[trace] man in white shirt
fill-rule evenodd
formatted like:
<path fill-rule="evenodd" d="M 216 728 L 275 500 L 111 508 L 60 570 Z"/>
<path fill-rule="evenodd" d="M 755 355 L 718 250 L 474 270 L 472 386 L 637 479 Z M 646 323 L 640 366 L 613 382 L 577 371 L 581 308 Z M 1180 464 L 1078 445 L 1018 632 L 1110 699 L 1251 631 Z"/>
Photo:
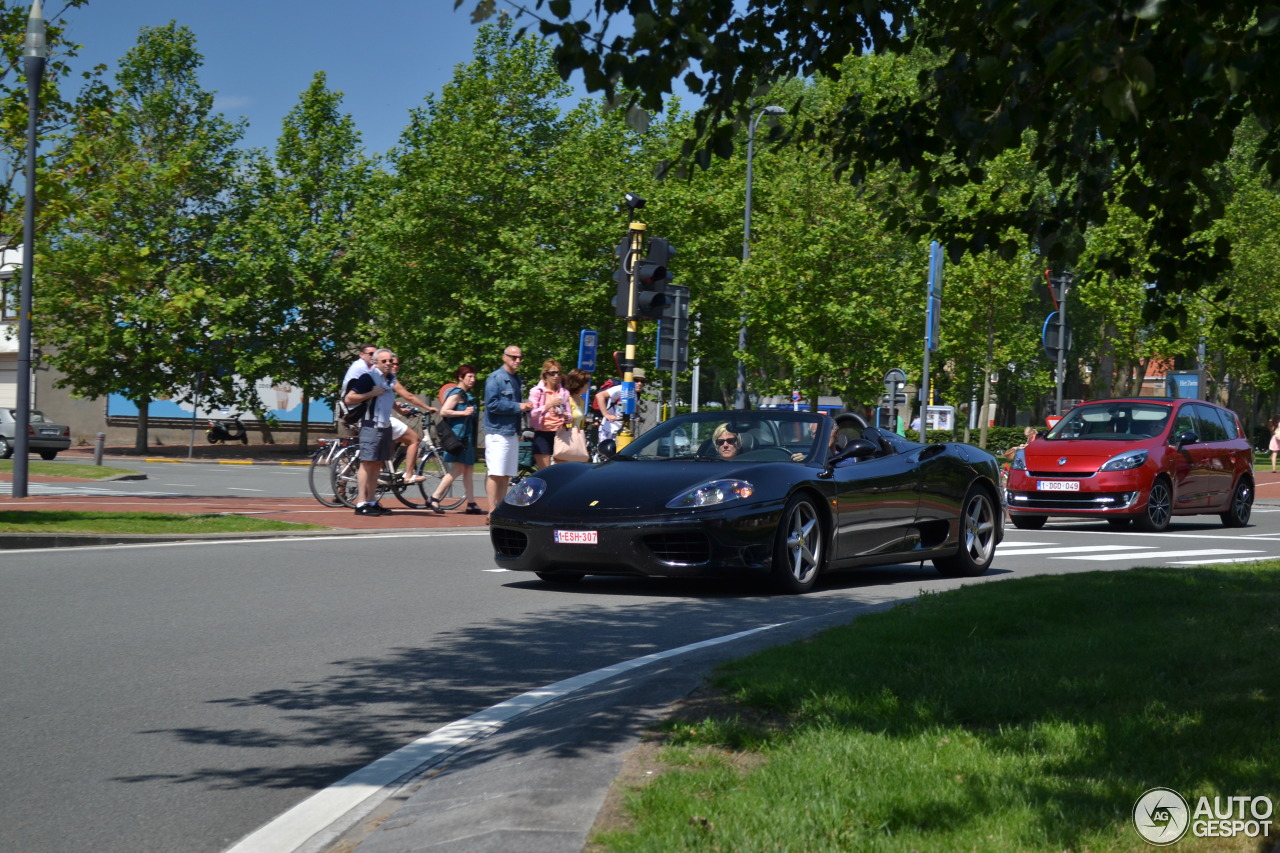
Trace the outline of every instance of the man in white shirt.
<path fill-rule="evenodd" d="M 614 438 L 620 430 L 622 414 L 619 409 L 623 387 L 622 383 L 599 391 L 596 395 L 596 404 L 602 415 L 598 435 L 599 441 Z M 632 372 L 636 396 L 638 399 L 647 382 L 644 368 L 635 368 Z"/>
<path fill-rule="evenodd" d="M 344 397 L 344 402 L 351 407 L 367 400 L 372 401 L 366 411 L 360 427 L 360 467 L 357 473 L 358 497 L 355 511 L 356 515 L 379 515 L 390 514 L 392 510 L 378 506 L 375 499 L 377 483 L 384 462 L 391 458 L 392 438 L 392 413 L 395 396 L 395 379 L 392 366 L 395 360 L 394 354 L 386 349 L 377 349 L 373 356 L 374 368 L 356 377 Z"/>

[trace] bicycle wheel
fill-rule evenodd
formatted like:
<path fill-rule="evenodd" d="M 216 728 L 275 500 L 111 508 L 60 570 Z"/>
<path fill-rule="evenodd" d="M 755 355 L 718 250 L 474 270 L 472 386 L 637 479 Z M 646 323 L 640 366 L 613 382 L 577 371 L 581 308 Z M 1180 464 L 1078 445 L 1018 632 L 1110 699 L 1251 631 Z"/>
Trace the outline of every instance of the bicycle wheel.
<path fill-rule="evenodd" d="M 338 449 L 332 444 L 327 443 L 316 450 L 309 468 L 308 478 L 310 490 L 317 501 L 325 506 L 334 507 L 343 505 L 333 489 L 332 460 L 337 454 Z"/>
<path fill-rule="evenodd" d="M 358 480 L 359 460 L 359 446 L 352 445 L 343 449 L 334 460 L 331 467 L 333 478 L 333 490 L 335 495 L 342 504 L 354 508 L 359 498 Z M 387 491 L 387 485 L 380 477 L 375 493 L 375 501 L 380 500 Z"/>

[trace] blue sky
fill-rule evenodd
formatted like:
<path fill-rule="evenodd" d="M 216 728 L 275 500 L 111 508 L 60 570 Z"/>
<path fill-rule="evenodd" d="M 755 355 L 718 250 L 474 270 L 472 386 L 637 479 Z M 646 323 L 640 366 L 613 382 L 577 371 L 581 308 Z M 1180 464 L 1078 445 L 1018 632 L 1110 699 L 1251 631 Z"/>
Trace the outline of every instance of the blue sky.
<path fill-rule="evenodd" d="M 470 62 L 477 29 L 470 21 L 471 0 L 454 12 L 452 0 L 384 0 L 380 3 L 322 0 L 92 0 L 87 6 L 67 12 L 68 38 L 83 45 L 77 69 L 105 62 L 113 71 L 116 63 L 136 42 L 140 27 L 162 25 L 173 19 L 193 30 L 205 62 L 200 74 L 202 87 L 216 93 L 215 107 L 230 117 L 249 119 L 243 145 L 273 149 L 283 119 L 319 69 L 327 72 L 329 88 L 343 92 L 345 111 L 352 115 L 368 152 L 383 152 L 396 143 L 411 108 L 449 81 L 457 64 Z M 45 15 L 54 14 L 60 7 L 56 0 L 44 0 Z"/>

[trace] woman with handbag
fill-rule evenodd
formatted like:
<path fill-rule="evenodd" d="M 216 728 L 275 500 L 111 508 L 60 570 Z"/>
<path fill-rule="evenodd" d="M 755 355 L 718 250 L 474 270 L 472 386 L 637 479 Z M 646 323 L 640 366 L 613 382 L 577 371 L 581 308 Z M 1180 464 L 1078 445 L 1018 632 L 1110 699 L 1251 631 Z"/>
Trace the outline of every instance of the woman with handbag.
<path fill-rule="evenodd" d="M 586 442 L 586 436 L 584 428 L 587 411 L 585 392 L 590 380 L 590 375 L 578 369 L 574 369 L 564 376 L 565 387 L 569 395 L 569 419 L 563 427 L 556 432 L 553 444 L 553 457 L 556 462 L 589 462 L 590 455 Z"/>
<path fill-rule="evenodd" d="M 439 497 L 447 492 L 455 479 L 462 477 L 467 506 L 464 512 L 468 514 L 483 514 L 484 512 L 475 501 L 472 481 L 476 457 L 475 444 L 477 432 L 477 400 L 471 392 L 476 382 L 476 369 L 468 363 L 458 368 L 455 374 L 457 384 L 448 390 L 440 411 L 443 422 L 461 442 L 462 448 L 456 452 L 445 450 L 444 459 L 452 469 L 443 477 L 439 486 L 428 502 L 434 512 L 442 514 L 444 510 L 439 507 Z"/>
<path fill-rule="evenodd" d="M 562 384 L 560 362 L 549 358 L 543 364 L 540 382 L 530 392 L 529 399 L 533 406 L 529 413 L 530 428 L 534 431 L 533 450 L 535 465 L 540 470 L 552 464 L 556 432 L 567 424 L 569 411 L 569 393 Z"/>

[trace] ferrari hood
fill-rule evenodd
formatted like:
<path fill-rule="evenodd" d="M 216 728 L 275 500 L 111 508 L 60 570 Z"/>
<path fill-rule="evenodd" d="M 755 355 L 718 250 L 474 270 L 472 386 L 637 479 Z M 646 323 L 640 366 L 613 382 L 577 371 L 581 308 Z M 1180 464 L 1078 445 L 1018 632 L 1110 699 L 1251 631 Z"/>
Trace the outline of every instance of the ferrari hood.
<path fill-rule="evenodd" d="M 752 474 L 761 468 L 760 464 L 728 465 L 712 461 L 612 461 L 595 466 L 571 464 L 554 466 L 538 473 L 548 483 L 546 492 L 537 502 L 526 510 L 538 514 L 550 512 L 560 516 L 581 514 L 584 521 L 595 515 L 624 511 L 628 513 L 664 511 L 667 503 L 686 490 L 713 480 L 734 479 L 752 480 Z"/>

